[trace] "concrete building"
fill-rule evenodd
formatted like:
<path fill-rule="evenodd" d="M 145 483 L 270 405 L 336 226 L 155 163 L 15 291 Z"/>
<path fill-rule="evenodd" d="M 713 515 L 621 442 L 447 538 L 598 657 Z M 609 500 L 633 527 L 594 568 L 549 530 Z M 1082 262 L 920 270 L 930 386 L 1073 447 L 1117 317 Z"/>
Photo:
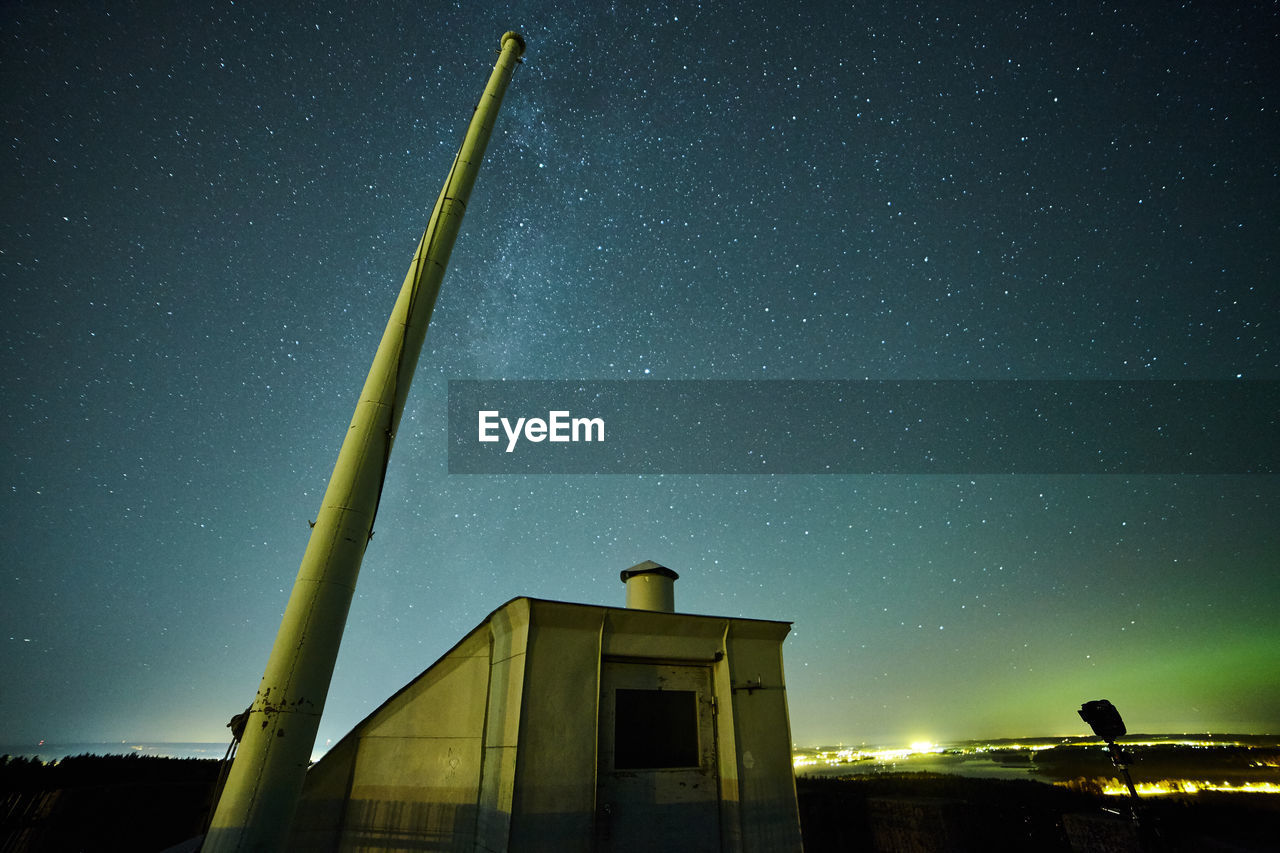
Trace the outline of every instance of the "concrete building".
<path fill-rule="evenodd" d="M 801 851 L 781 647 L 790 623 L 672 613 L 674 571 L 648 561 L 623 572 L 629 606 L 625 609 L 517 597 L 498 608 L 444 656 L 360 723 L 309 770 L 290 841 L 296 850 L 570 851 Z"/>

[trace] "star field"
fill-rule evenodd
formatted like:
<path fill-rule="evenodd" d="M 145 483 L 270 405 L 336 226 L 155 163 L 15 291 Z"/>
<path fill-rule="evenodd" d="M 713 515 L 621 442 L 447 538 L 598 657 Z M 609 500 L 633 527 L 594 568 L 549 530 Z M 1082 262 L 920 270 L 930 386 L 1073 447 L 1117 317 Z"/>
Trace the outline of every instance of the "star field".
<path fill-rule="evenodd" d="M 0 435 L 4 436 L 0 593 L 0 741 L 219 740 L 256 689 L 338 447 L 401 280 L 506 30 L 520 30 L 530 46 L 506 97 L 426 339 L 321 726 L 320 745 L 335 740 L 506 600 L 519 595 L 622 606 L 618 570 L 651 558 L 680 572 L 675 601 L 682 611 L 794 621 L 784 651 L 794 740 L 811 744 L 1080 733 L 1079 703 L 1107 696 L 1135 731 L 1280 731 L 1280 534 L 1280 484 L 1275 476 L 449 476 L 445 465 L 448 379 L 1280 379 L 1278 14 L 1274 4 L 1188 4 L 1151 10 L 1046 2 L 1011 11 L 940 3 L 624 4 L 581 10 L 540 0 L 477 10 L 466 4 L 295 4 L 199 3 L 177 15 L 158 4 L 8 5 L 0 15 L 5 140 L 0 232 Z"/>

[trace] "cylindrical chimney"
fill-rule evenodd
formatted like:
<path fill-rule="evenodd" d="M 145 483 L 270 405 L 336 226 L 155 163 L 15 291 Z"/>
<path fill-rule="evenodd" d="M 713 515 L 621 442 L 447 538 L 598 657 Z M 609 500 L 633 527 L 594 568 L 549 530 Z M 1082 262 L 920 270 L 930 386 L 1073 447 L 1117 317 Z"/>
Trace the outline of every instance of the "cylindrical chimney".
<path fill-rule="evenodd" d="M 653 561 L 646 561 L 621 572 L 621 580 L 626 586 L 626 608 L 662 612 L 674 612 L 674 582 L 679 576 L 676 572 Z"/>

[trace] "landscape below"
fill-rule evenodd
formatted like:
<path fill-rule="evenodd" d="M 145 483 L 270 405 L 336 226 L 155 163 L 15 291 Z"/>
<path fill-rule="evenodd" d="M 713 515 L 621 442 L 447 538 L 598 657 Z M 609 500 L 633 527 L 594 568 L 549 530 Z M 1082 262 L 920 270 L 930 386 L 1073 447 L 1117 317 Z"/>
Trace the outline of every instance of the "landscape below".
<path fill-rule="evenodd" d="M 1134 736 L 1121 744 L 1131 756 L 1129 768 L 1139 795 L 1135 825 L 1126 786 L 1101 741 L 1082 738 L 1045 738 L 886 748 L 843 745 L 795 749 L 794 758 L 805 851 L 896 849 L 925 833 L 941 833 L 973 850 L 987 847 L 1050 850 L 1090 849 L 1141 834 L 1159 834 L 1161 850 L 1275 850 L 1271 829 L 1280 815 L 1280 737 L 1224 735 Z M 110 836 L 128 849 L 159 850 L 201 833 L 210 811 L 226 746 L 215 744 L 133 744 L 121 743 L 11 748 L 0 760 L 0 800 L 7 806 L 0 827 L 0 849 L 18 851 L 74 849 Z"/>

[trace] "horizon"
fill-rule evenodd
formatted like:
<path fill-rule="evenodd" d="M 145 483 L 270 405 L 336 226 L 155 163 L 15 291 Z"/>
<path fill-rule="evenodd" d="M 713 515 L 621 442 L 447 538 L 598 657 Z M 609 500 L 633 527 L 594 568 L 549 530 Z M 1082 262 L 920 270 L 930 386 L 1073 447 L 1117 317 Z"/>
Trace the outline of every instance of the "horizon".
<path fill-rule="evenodd" d="M 125 757 L 140 756 L 183 758 L 203 758 L 221 761 L 229 742 L 120 740 L 116 741 L 74 741 L 38 744 L 0 743 L 0 755 L 38 757 L 47 762 L 80 755 Z M 922 741 L 839 742 L 819 744 L 792 743 L 792 752 L 853 749 L 916 754 L 922 755 L 966 745 L 990 745 L 1041 744 L 1052 741 L 1064 745 L 1081 746 L 1104 745 L 1105 741 L 1095 735 L 1050 735 L 990 738 L 969 738 L 934 742 Z M 1156 745 L 1165 742 L 1177 743 L 1190 739 L 1218 746 L 1240 745 L 1243 740 L 1261 740 L 1267 745 L 1280 745 L 1280 733 L 1214 732 L 1167 732 L 1163 733 L 1130 733 L 1117 739 L 1117 743 L 1138 746 Z M 84 747 L 103 748 L 108 751 L 82 751 Z M 325 753 L 313 753 L 312 762 L 318 760 Z"/>

